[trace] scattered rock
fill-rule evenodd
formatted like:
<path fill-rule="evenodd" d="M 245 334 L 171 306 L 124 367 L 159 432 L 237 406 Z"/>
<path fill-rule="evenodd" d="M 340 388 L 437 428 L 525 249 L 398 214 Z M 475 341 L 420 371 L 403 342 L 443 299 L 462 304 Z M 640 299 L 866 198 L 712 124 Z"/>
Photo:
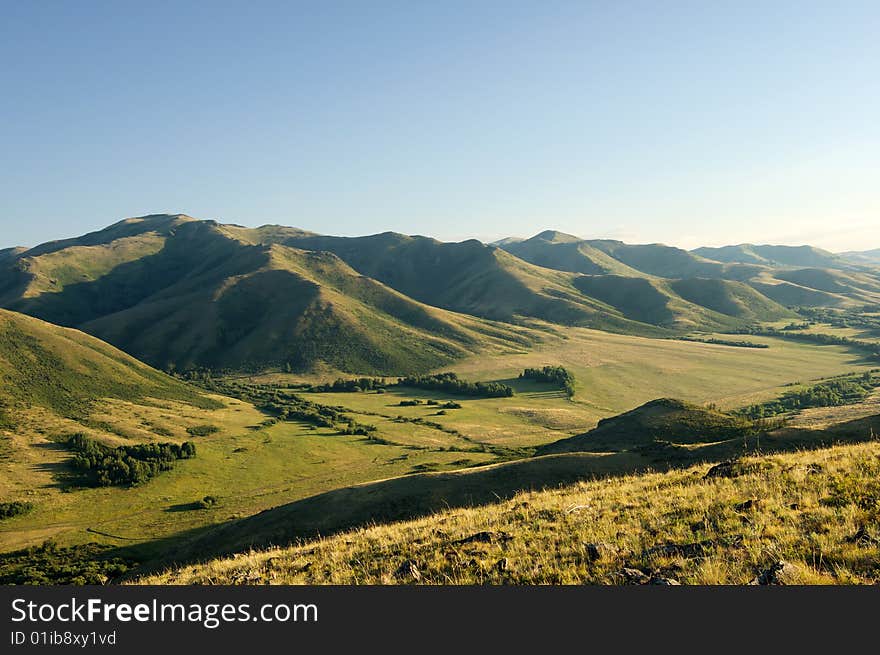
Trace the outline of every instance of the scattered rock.
<path fill-rule="evenodd" d="M 510 535 L 503 532 L 483 531 L 459 540 L 455 543 L 459 544 L 480 543 L 490 543 L 505 542 L 514 538 Z"/>
<path fill-rule="evenodd" d="M 791 585 L 798 584 L 799 572 L 798 567 L 793 564 L 780 560 L 761 572 L 748 584 L 753 585 Z"/>
<path fill-rule="evenodd" d="M 496 562 L 495 567 L 496 571 L 502 573 L 508 571 L 510 567 L 508 558 L 503 558 Z"/>
<path fill-rule="evenodd" d="M 651 577 L 648 584 L 652 585 L 673 586 L 679 586 L 682 584 L 680 582 L 672 578 L 664 577 L 654 575 L 656 576 Z"/>
<path fill-rule="evenodd" d="M 411 560 L 405 560 L 395 572 L 396 577 L 404 579 L 411 579 L 417 582 L 421 580 L 421 574 L 415 562 Z"/>
<path fill-rule="evenodd" d="M 639 585 L 647 584 L 652 578 L 640 570 L 632 568 L 624 568 L 617 574 L 623 578 L 624 584 Z"/>

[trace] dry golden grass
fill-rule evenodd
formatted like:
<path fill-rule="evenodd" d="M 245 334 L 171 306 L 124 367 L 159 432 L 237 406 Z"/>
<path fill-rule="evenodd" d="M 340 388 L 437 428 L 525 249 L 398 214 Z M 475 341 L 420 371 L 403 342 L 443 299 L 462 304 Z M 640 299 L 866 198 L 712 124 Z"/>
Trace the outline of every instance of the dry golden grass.
<path fill-rule="evenodd" d="M 766 576 L 781 584 L 868 584 L 880 582 L 880 442 L 791 454 L 743 459 L 735 465 L 733 477 L 706 477 L 708 465 L 662 474 L 651 474 L 580 483 L 560 489 L 520 494 L 508 501 L 489 506 L 448 511 L 415 521 L 375 526 L 289 547 L 247 553 L 168 571 L 140 580 L 148 584 L 607 584 L 674 580 L 684 584 L 748 584 L 763 572 L 777 570 Z"/>

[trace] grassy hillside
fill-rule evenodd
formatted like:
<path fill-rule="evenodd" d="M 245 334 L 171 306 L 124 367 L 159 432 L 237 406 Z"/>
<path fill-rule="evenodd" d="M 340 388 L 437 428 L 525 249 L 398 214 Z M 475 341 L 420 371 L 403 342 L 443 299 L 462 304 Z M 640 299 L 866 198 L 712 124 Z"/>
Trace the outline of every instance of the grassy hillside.
<path fill-rule="evenodd" d="M 774 272 L 774 277 L 781 280 L 829 293 L 842 295 L 869 303 L 880 302 L 880 279 L 869 274 L 853 272 L 844 272 L 825 269 L 808 268 Z"/>
<path fill-rule="evenodd" d="M 77 419 L 87 416 L 95 400 L 106 398 L 133 400 L 152 398 L 181 401 L 208 408 L 213 404 L 192 388 L 149 367 L 103 342 L 75 330 L 60 328 L 30 317 L 0 309 L 0 380 L 3 390 L 2 404 L 7 426 L 14 425 L 14 416 L 17 411 L 35 406 L 48 410 L 62 417 Z"/>
<path fill-rule="evenodd" d="M 677 295 L 689 302 L 727 316 L 756 322 L 777 320 L 784 317 L 792 317 L 796 315 L 779 303 L 763 295 L 745 283 L 730 280 L 699 278 L 690 278 L 670 281 L 669 286 Z"/>
<path fill-rule="evenodd" d="M 195 367 L 242 369 L 288 368 L 303 371 L 319 366 L 362 374 L 418 373 L 484 349 L 522 347 L 532 339 L 523 331 L 428 307 L 358 274 L 333 255 L 298 250 L 279 245 L 252 245 L 236 237 L 249 230 L 181 217 L 149 217 L 129 220 L 80 239 L 49 244 L 21 254 L 7 272 L 6 306 L 59 324 L 79 327 L 158 367 L 184 369 Z"/>
<path fill-rule="evenodd" d="M 619 584 L 772 584 L 877 583 L 880 579 L 880 540 L 877 511 L 880 471 L 880 446 L 874 442 L 793 454 L 743 458 L 723 468 L 703 464 L 679 471 L 581 482 L 554 489 L 523 492 L 487 506 L 442 511 L 422 519 L 363 528 L 296 546 L 271 549 L 174 569 L 140 580 L 148 584 Z"/>
<path fill-rule="evenodd" d="M 279 232 L 268 234 L 251 233 L 251 241 L 262 239 L 304 249 L 332 252 L 360 273 L 377 280 L 412 298 L 430 305 L 499 321 L 518 321 L 524 319 L 538 319 L 565 325 L 578 325 L 643 334 L 659 334 L 657 330 L 630 320 L 594 299 L 585 297 L 572 285 L 573 275 L 532 265 L 497 248 L 472 240 L 456 243 L 444 243 L 425 237 L 386 233 L 364 237 L 302 236 L 297 229 L 287 234 Z"/>
<path fill-rule="evenodd" d="M 526 240 L 504 243 L 499 246 L 518 257 L 535 265 L 565 271 L 593 275 L 608 274 L 638 276 L 638 272 L 602 251 L 579 239 L 553 231 L 546 231 Z"/>
<path fill-rule="evenodd" d="M 159 368 L 294 372 L 301 374 L 337 373 L 391 375 L 424 372 L 478 354 L 528 347 L 540 340 L 549 323 L 652 337 L 740 328 L 749 323 L 794 318 L 784 306 L 852 306 L 880 300 L 880 280 L 866 272 L 815 269 L 777 270 L 753 263 L 722 263 L 661 244 L 633 245 L 607 240 L 587 241 L 551 230 L 527 240 L 489 247 L 475 240 L 446 244 L 427 237 L 387 233 L 355 238 L 325 236 L 278 225 L 249 228 L 177 215 L 154 215 L 124 220 L 103 230 L 19 252 L 7 251 L 0 258 L 0 305 L 57 324 L 82 329 Z"/>

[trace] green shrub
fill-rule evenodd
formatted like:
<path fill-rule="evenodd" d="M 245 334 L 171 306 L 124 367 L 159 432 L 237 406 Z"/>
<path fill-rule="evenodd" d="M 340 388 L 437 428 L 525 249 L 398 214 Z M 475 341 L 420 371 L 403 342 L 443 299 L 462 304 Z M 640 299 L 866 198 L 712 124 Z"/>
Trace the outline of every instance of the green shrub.
<path fill-rule="evenodd" d="M 212 425 L 198 425 L 186 429 L 186 432 L 192 436 L 197 437 L 201 437 L 208 436 L 215 433 L 219 432 L 219 427 Z"/>
<path fill-rule="evenodd" d="M 8 502 L 0 503 L 0 520 L 10 518 L 29 513 L 33 508 L 33 503 L 22 501 L 14 501 L 12 502 Z"/>

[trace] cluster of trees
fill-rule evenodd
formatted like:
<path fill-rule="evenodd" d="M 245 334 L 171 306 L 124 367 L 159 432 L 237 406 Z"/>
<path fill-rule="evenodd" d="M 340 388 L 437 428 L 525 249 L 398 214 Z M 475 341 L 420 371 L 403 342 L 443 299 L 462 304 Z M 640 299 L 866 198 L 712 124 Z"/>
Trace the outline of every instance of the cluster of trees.
<path fill-rule="evenodd" d="M 400 379 L 398 385 L 402 387 L 411 387 L 454 394 L 487 398 L 510 397 L 514 395 L 513 388 L 502 383 L 494 382 L 470 382 L 459 378 L 455 372 L 446 372 L 441 374 L 410 376 Z"/>
<path fill-rule="evenodd" d="M 33 504 L 25 501 L 0 502 L 0 520 L 10 518 L 30 512 L 33 508 Z"/>
<path fill-rule="evenodd" d="M 386 384 L 383 378 L 363 378 L 347 379 L 340 378 L 331 383 L 310 386 L 309 390 L 313 392 L 363 392 L 373 390 L 385 389 Z"/>
<path fill-rule="evenodd" d="M 862 375 L 830 380 L 799 390 L 788 392 L 776 400 L 749 406 L 737 412 L 751 419 L 760 419 L 806 408 L 836 406 L 858 403 L 862 400 L 875 388 L 880 385 L 880 378 L 874 377 L 869 371 Z"/>
<path fill-rule="evenodd" d="M 185 442 L 179 445 L 172 443 L 158 443 L 131 445 L 113 447 L 107 446 L 82 434 L 75 434 L 68 438 L 67 445 L 76 453 L 72 462 L 74 468 L 84 474 L 93 486 L 134 485 L 144 482 L 164 471 L 171 470 L 176 460 L 193 458 L 196 454 L 195 443 Z"/>
<path fill-rule="evenodd" d="M 880 331 L 880 317 L 865 312 L 880 312 L 880 307 L 875 305 L 862 307 L 861 310 L 846 310 L 822 308 L 801 308 L 797 311 L 810 321 L 807 325 L 823 323 L 838 327 L 846 328 L 850 327 L 870 330 L 874 332 Z"/>
<path fill-rule="evenodd" d="M 761 349 L 765 349 L 769 348 L 769 345 L 742 340 L 727 340 L 715 338 L 703 338 L 685 336 L 677 338 L 682 341 L 703 343 L 736 347 Z"/>
<path fill-rule="evenodd" d="M 527 379 L 556 385 L 563 388 L 570 398 L 574 395 L 574 390 L 575 378 L 573 374 L 562 366 L 545 366 L 541 368 L 527 368 L 518 376 L 522 379 Z"/>

